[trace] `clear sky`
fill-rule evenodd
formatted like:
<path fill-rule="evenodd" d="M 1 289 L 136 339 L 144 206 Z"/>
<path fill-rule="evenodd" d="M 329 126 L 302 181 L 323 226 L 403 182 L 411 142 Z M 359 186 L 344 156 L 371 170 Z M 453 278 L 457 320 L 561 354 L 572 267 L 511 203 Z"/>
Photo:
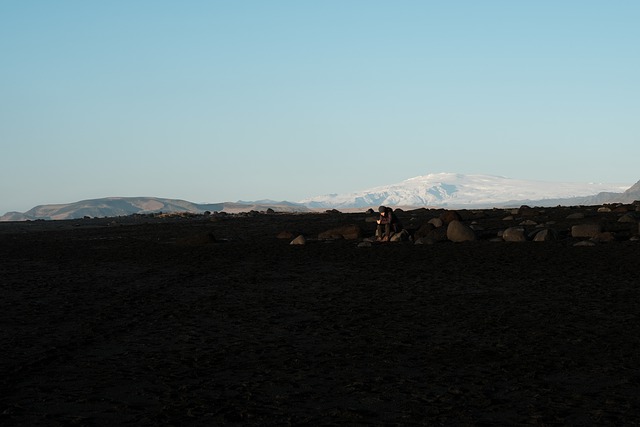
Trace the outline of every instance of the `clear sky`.
<path fill-rule="evenodd" d="M 563 0 L 403 1 L 350 0 L 292 1 L 1 0 L 0 5 L 0 212 L 24 211 L 36 205 L 112 196 L 155 196 L 205 202 L 267 199 L 294 201 L 321 194 L 356 191 L 434 172 L 481 173 L 524 179 L 558 181 L 635 183 L 640 177 L 640 1 Z"/>

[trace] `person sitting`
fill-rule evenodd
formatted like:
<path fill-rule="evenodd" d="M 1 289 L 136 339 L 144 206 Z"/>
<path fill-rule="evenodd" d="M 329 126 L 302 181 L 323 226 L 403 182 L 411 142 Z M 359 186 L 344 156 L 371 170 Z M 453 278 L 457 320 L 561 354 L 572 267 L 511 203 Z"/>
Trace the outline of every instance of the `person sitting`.
<path fill-rule="evenodd" d="M 400 222 L 397 217 L 393 212 L 393 209 L 385 206 L 380 206 L 378 210 L 380 214 L 380 218 L 377 220 L 376 237 L 378 240 L 387 241 L 391 238 L 392 233 L 397 233 L 401 231 L 402 227 Z M 384 232 L 382 231 L 384 226 Z"/>

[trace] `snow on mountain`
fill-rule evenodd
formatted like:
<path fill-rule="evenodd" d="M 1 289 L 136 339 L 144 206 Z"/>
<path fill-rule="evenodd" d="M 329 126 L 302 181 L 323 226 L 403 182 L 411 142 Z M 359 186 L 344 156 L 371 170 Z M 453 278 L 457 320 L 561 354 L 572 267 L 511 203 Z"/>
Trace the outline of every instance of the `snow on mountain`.
<path fill-rule="evenodd" d="M 381 186 L 362 191 L 343 194 L 333 194 L 305 199 L 301 203 L 312 208 L 358 208 L 381 205 L 405 206 L 456 207 L 491 207 L 520 202 L 543 202 L 547 200 L 555 205 L 558 199 L 592 196 L 602 192 L 620 193 L 629 188 L 629 184 L 557 182 L 512 179 L 499 176 L 473 174 L 467 175 L 451 173 L 435 173 L 408 179 L 393 185 Z"/>

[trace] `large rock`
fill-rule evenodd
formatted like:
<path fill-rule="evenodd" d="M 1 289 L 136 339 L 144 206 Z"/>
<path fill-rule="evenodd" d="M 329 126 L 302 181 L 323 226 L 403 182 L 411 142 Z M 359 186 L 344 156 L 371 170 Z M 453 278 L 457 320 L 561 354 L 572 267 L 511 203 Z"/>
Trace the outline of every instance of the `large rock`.
<path fill-rule="evenodd" d="M 534 217 L 539 215 L 539 211 L 528 206 L 524 205 L 519 208 L 517 216 L 518 215 L 522 217 Z"/>
<path fill-rule="evenodd" d="M 477 239 L 476 235 L 474 230 L 457 220 L 452 220 L 449 224 L 447 228 L 447 239 L 451 241 L 456 242 L 472 241 Z"/>
<path fill-rule="evenodd" d="M 321 233 L 317 236 L 319 240 L 333 240 L 338 239 L 355 240 L 361 238 L 362 234 L 362 229 L 356 225 L 349 225 L 345 226 L 334 228 Z"/>
<path fill-rule="evenodd" d="M 449 224 L 453 221 L 461 221 L 462 218 L 458 212 L 451 210 L 447 210 L 440 215 L 439 218 L 445 224 Z"/>
<path fill-rule="evenodd" d="M 437 227 L 442 227 L 444 224 L 443 220 L 439 218 L 433 218 L 429 220 L 428 223 L 433 225 L 434 227 L 439 228 Z"/>
<path fill-rule="evenodd" d="M 548 241 L 554 241 L 558 239 L 558 234 L 555 230 L 546 228 L 536 232 L 533 238 L 533 241 L 537 242 Z"/>
<path fill-rule="evenodd" d="M 527 240 L 524 228 L 520 227 L 510 227 L 503 231 L 502 237 L 504 241 L 513 242 L 522 242 Z"/>
<path fill-rule="evenodd" d="M 571 227 L 571 236 L 578 238 L 592 238 L 596 236 L 602 232 L 602 226 L 599 224 L 579 224 Z"/>
<path fill-rule="evenodd" d="M 611 242 L 615 240 L 615 237 L 613 233 L 609 232 L 602 232 L 591 238 L 592 242 L 602 243 L 606 243 Z"/>
<path fill-rule="evenodd" d="M 625 223 L 633 223 L 637 222 L 637 220 L 636 216 L 632 213 L 627 213 L 623 215 L 618 219 L 618 222 Z"/>
<path fill-rule="evenodd" d="M 414 234 L 414 237 L 417 239 L 425 237 L 435 228 L 437 228 L 431 223 L 425 223 L 427 224 L 423 224 Z"/>
<path fill-rule="evenodd" d="M 391 242 L 397 242 L 408 241 L 410 236 L 408 232 L 405 230 L 400 231 L 402 232 L 395 233 L 391 236 L 390 241 Z"/>
<path fill-rule="evenodd" d="M 448 240 L 447 235 L 447 231 L 448 227 L 438 227 L 429 232 L 424 238 L 434 242 L 443 242 Z"/>

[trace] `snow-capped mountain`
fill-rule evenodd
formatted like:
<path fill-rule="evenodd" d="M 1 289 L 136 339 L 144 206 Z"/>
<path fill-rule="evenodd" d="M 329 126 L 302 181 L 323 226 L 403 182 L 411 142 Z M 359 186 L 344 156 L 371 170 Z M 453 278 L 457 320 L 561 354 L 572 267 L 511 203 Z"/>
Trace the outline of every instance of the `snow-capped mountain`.
<path fill-rule="evenodd" d="M 422 206 L 445 207 L 492 207 L 537 202 L 534 204 L 553 206 L 571 199 L 579 204 L 578 198 L 594 196 L 600 193 L 607 192 L 619 194 L 629 188 L 631 184 L 555 182 L 514 179 L 499 176 L 472 174 L 467 175 L 452 173 L 435 173 L 408 179 L 399 183 L 346 194 L 333 194 L 309 198 L 299 202 L 313 208 L 357 208 L 381 205 L 400 206 Z"/>

